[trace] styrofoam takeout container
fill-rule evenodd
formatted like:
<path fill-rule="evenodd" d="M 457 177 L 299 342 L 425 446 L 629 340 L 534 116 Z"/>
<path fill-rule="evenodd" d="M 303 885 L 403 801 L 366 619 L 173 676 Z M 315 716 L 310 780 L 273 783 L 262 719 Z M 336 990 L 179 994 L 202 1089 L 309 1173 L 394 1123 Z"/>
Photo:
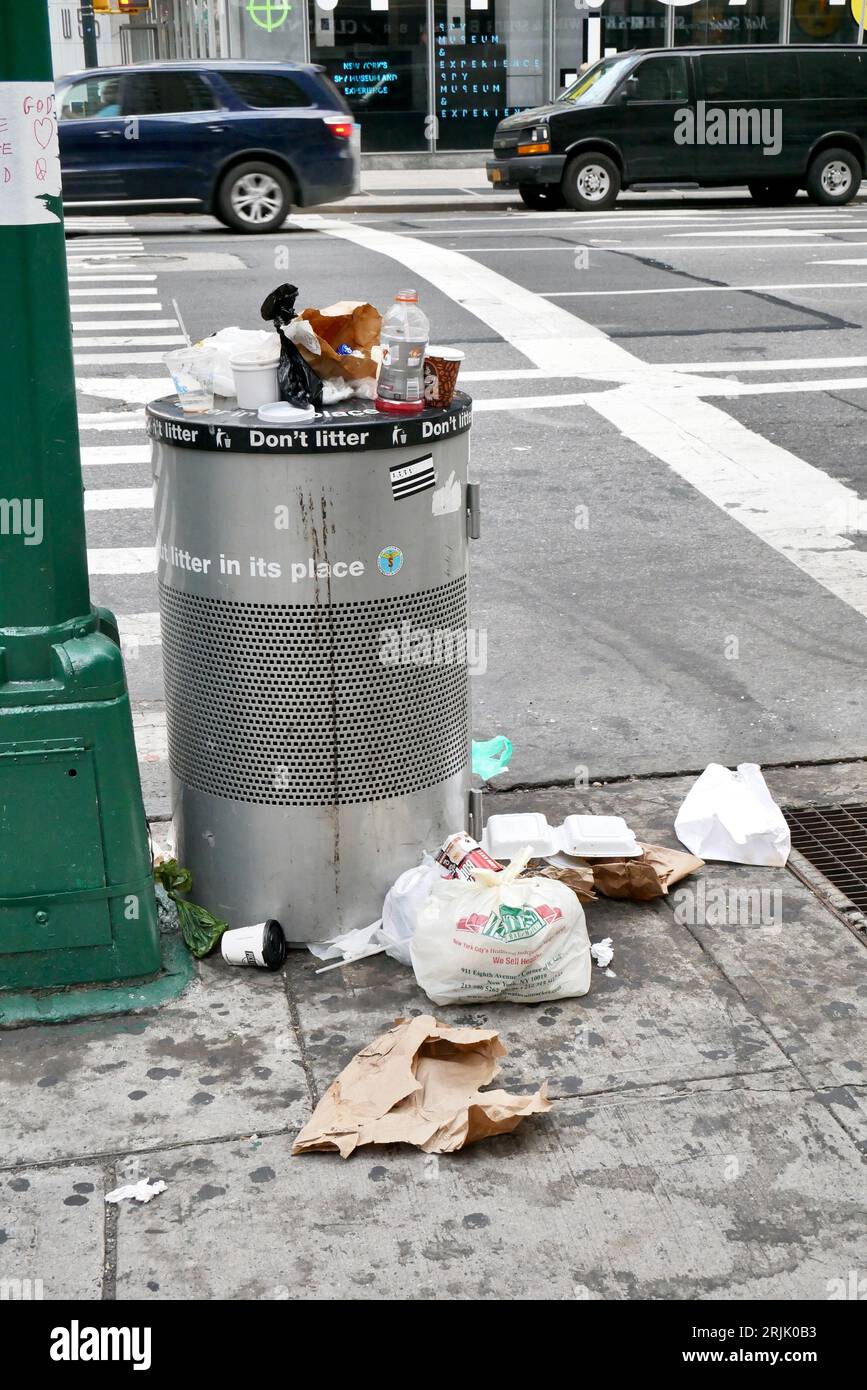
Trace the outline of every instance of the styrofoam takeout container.
<path fill-rule="evenodd" d="M 481 842 L 483 848 L 496 860 L 510 860 L 527 846 L 531 847 L 535 857 L 546 858 L 568 865 L 570 858 L 621 858 L 638 857 L 642 852 L 633 833 L 621 817 L 574 814 L 566 817 L 561 826 L 551 827 L 543 813 L 514 813 L 493 815 L 487 820 Z"/>

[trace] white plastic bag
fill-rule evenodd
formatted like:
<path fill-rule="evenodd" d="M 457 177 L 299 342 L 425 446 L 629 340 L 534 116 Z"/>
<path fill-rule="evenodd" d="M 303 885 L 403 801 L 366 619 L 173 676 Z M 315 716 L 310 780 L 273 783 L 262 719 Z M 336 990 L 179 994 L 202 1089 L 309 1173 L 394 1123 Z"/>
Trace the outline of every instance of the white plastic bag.
<path fill-rule="evenodd" d="M 407 966 L 411 965 L 410 943 L 416 929 L 419 910 L 435 883 L 442 881 L 442 868 L 431 856 L 425 855 L 423 862 L 401 874 L 387 894 L 383 906 L 380 938 L 386 942 L 385 949 L 387 954 Z"/>
<path fill-rule="evenodd" d="M 233 358 L 240 352 L 262 352 L 264 360 L 279 350 L 279 335 L 273 330 L 245 330 L 238 327 L 228 327 L 218 331 L 195 345 L 213 349 L 218 356 L 214 376 L 214 391 L 218 396 L 234 397 L 236 393 L 234 375 L 231 364 Z"/>
<path fill-rule="evenodd" d="M 429 893 L 419 909 L 416 929 L 411 941 L 411 961 L 418 982 L 433 1003 L 442 1004 L 497 1000 L 530 1003 L 584 995 L 589 990 L 591 973 L 590 947 L 583 910 L 574 892 L 559 881 L 537 877 L 517 879 L 533 852 L 527 848 L 503 872 L 475 869 L 475 880 L 443 879 L 432 882 Z"/>
<path fill-rule="evenodd" d="M 739 764 L 736 773 L 721 765 L 712 763 L 700 775 L 688 793 L 676 817 L 674 828 L 679 839 L 691 852 L 707 860 L 720 860 L 743 864 L 781 867 L 785 865 L 791 848 L 790 831 L 781 811 L 773 799 L 758 765 L 749 763 Z"/>

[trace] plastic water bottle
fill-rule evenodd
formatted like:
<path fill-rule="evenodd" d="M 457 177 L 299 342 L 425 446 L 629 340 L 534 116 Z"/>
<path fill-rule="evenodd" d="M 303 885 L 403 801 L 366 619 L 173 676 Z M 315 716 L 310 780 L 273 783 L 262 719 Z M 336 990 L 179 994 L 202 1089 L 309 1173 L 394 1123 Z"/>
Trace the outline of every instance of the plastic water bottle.
<path fill-rule="evenodd" d="M 382 357 L 376 404 L 379 409 L 401 413 L 416 413 L 424 409 L 424 360 L 428 344 L 430 328 L 428 319 L 418 306 L 417 290 L 409 289 L 398 292 L 393 305 L 383 320 L 381 335 Z"/>

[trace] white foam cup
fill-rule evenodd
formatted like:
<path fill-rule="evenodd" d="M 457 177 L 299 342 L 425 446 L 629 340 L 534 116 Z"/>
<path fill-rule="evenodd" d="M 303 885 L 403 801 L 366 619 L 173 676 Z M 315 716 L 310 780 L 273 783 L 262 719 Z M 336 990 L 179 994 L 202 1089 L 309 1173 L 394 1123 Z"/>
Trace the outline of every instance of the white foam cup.
<path fill-rule="evenodd" d="M 277 375 L 277 367 L 279 360 L 279 350 L 274 356 L 266 356 L 260 351 L 240 352 L 233 358 L 231 363 L 239 407 L 252 410 L 276 401 L 278 396 Z"/>
<path fill-rule="evenodd" d="M 264 922 L 241 928 L 225 931 L 221 939 L 221 955 L 228 964 L 243 966 L 256 966 L 274 971 L 280 969 L 286 957 L 286 940 L 279 921 L 271 919 Z"/>

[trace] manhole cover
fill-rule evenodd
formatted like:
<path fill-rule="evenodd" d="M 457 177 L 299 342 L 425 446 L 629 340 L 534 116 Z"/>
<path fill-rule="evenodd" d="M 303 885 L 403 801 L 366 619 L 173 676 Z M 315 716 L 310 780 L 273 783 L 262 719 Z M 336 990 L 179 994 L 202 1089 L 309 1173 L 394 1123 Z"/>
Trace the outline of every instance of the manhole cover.
<path fill-rule="evenodd" d="M 786 810 L 785 815 L 790 828 L 793 846 L 861 911 L 867 913 L 867 804 L 845 805 L 835 804 Z"/>

